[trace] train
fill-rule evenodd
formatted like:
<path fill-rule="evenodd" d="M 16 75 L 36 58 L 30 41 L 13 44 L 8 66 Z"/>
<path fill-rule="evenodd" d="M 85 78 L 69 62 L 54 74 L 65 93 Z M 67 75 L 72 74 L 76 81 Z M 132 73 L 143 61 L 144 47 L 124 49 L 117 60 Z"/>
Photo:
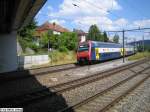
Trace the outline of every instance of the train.
<path fill-rule="evenodd" d="M 79 43 L 77 51 L 77 62 L 78 64 L 91 63 L 95 62 L 104 61 L 108 60 L 115 59 L 123 57 L 123 52 L 124 51 L 124 55 L 127 56 L 132 55 L 136 53 L 134 47 L 134 46 L 129 45 L 125 45 L 124 50 L 123 49 L 123 45 L 122 44 L 106 42 L 90 41 L 90 40 L 85 42 Z"/>

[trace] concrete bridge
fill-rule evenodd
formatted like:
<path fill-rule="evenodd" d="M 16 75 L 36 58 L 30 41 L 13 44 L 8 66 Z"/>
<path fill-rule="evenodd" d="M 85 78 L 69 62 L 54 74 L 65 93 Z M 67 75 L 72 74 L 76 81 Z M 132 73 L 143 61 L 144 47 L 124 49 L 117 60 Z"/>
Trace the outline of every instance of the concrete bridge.
<path fill-rule="evenodd" d="M 5 72 L 7 72 L 17 70 L 18 66 L 17 61 L 17 43 L 16 39 L 17 35 L 17 30 L 28 24 L 34 17 L 44 4 L 45 4 L 46 0 L 1 0 L 0 3 L 0 73 Z"/>

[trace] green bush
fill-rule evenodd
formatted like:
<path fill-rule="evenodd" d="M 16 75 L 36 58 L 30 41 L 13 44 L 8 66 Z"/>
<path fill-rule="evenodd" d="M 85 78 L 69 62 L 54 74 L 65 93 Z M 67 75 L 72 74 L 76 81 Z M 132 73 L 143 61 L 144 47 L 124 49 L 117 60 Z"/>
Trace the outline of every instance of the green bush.
<path fill-rule="evenodd" d="M 29 47 L 35 51 L 36 52 L 38 52 L 39 47 L 35 44 L 33 43 L 29 43 L 28 47 Z"/>
<path fill-rule="evenodd" d="M 68 49 L 64 46 L 60 46 L 59 49 L 60 52 L 68 52 Z"/>
<path fill-rule="evenodd" d="M 20 37 L 18 37 L 18 40 L 23 50 L 24 52 L 25 50 L 28 46 L 28 42 Z"/>
<path fill-rule="evenodd" d="M 40 49 L 43 49 L 48 48 L 48 43 L 51 49 L 52 48 L 56 50 L 59 50 L 61 52 L 68 52 L 68 50 L 73 50 L 75 51 L 77 47 L 77 34 L 73 32 L 69 32 L 61 33 L 60 35 L 56 34 L 53 34 L 52 31 L 49 31 L 42 33 L 41 38 L 39 40 L 39 46 L 38 46 L 34 43 L 33 42 L 34 38 L 33 37 L 33 32 L 35 29 L 32 25 L 31 23 L 31 26 L 29 26 L 23 30 L 22 30 L 18 32 L 19 36 L 18 41 L 19 39 L 19 42 L 23 49 L 24 52 L 27 47 L 28 47 L 34 50 L 36 53 L 39 52 Z"/>
<path fill-rule="evenodd" d="M 50 46 L 54 49 L 58 49 L 60 51 L 75 50 L 77 47 L 77 34 L 72 32 L 66 32 L 59 35 L 58 34 L 54 34 L 48 35 L 48 32 L 45 32 L 42 36 L 40 42 L 42 45 L 46 47 L 48 43 L 48 41 L 50 42 Z"/>

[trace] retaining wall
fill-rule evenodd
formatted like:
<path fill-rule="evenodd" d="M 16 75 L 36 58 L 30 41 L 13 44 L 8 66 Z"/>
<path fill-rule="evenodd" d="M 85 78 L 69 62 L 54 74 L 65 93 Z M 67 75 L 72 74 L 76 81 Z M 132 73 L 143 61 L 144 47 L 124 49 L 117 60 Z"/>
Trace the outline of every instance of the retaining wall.
<path fill-rule="evenodd" d="M 18 62 L 19 68 L 29 68 L 36 65 L 40 65 L 49 63 L 49 59 L 48 55 L 35 55 L 31 56 L 18 56 Z"/>

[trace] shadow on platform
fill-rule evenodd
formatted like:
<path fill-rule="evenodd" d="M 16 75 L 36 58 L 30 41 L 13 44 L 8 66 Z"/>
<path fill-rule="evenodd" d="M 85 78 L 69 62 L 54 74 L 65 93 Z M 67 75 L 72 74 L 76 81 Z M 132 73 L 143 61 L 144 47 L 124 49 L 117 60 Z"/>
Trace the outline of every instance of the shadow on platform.
<path fill-rule="evenodd" d="M 0 76 L 1 82 L 4 79 L 3 84 L 2 82 L 0 85 L 0 107 L 2 107 L 4 108 L 8 106 L 4 104 L 6 103 L 2 101 L 5 101 L 1 99 L 3 99 L 17 95 L 22 94 L 24 93 L 33 91 L 34 89 L 41 88 L 48 88 L 42 84 L 33 76 L 29 78 L 21 79 L 22 78 L 12 81 L 8 81 L 9 75 L 12 79 L 16 74 L 18 75 L 22 75 L 22 74 L 27 76 L 32 75 L 28 72 L 30 71 L 25 70 L 27 71 L 21 72 L 17 72 L 1 73 Z M 60 94 L 54 94 L 53 97 L 49 96 L 47 96 L 29 103 L 25 104 L 26 105 L 19 104 L 19 106 L 13 107 L 13 103 L 12 106 L 12 108 L 18 108 L 16 107 L 24 108 L 24 111 L 22 112 L 56 112 L 65 108 L 68 107 L 67 103 L 64 97 Z M 47 93 L 52 94 L 53 92 L 51 90 L 47 89 Z M 69 112 L 74 112 L 74 110 L 72 109 L 70 109 Z M 2 75 L 8 75 L 7 77 Z M 7 81 L 8 82 L 4 82 L 6 79 Z"/>

